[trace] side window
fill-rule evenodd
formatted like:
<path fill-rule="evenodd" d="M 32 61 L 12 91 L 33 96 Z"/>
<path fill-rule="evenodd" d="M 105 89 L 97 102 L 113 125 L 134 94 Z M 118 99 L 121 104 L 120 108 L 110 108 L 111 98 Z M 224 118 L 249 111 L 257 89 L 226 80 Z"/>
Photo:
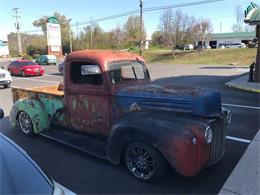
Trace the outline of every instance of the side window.
<path fill-rule="evenodd" d="M 94 63 L 88 62 L 72 62 L 70 65 L 70 74 L 72 82 L 73 82 L 76 84 L 85 84 L 98 85 L 102 85 L 103 81 L 103 77 L 102 76 L 101 71 L 98 65 Z"/>

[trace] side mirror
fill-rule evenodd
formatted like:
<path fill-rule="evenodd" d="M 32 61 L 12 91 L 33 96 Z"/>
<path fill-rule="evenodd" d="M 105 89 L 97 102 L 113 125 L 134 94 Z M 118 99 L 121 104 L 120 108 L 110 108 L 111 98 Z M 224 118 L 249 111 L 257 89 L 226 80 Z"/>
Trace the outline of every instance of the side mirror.
<path fill-rule="evenodd" d="M 81 75 L 85 76 L 86 75 L 92 75 L 101 74 L 101 71 L 98 65 L 82 65 L 81 68 Z"/>
<path fill-rule="evenodd" d="M 0 108 L 0 118 L 1 120 L 4 116 L 4 112 L 2 108 Z"/>

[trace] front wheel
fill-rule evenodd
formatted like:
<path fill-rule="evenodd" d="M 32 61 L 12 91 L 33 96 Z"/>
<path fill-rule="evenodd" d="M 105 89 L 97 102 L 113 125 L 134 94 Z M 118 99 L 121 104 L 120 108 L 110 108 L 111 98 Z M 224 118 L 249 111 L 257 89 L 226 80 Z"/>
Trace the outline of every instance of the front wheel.
<path fill-rule="evenodd" d="M 21 111 L 18 116 L 18 124 L 20 129 L 25 135 L 30 136 L 34 134 L 33 131 L 33 124 L 31 119 L 28 113 L 24 111 Z"/>
<path fill-rule="evenodd" d="M 145 143 L 141 142 L 136 142 L 129 144 L 126 148 L 124 154 L 124 158 L 127 169 L 129 170 L 131 174 L 140 180 L 145 181 L 149 181 L 157 179 L 163 175 L 166 169 L 166 162 L 162 155 L 154 148 L 151 146 Z"/>
<path fill-rule="evenodd" d="M 4 87 L 5 88 L 10 88 L 11 83 L 7 83 L 9 84 L 5 84 Z"/>

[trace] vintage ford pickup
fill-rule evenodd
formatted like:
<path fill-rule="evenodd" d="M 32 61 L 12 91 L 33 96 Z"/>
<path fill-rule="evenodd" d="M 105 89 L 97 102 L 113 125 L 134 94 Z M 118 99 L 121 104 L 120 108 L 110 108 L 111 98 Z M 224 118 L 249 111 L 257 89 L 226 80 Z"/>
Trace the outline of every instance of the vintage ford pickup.
<path fill-rule="evenodd" d="M 181 87 L 166 85 L 156 85 L 152 83 L 144 59 L 140 56 L 126 52 L 112 51 L 85 50 L 74 52 L 68 55 L 65 60 L 64 83 L 57 86 L 30 88 L 12 88 L 12 93 L 14 104 L 11 110 L 10 119 L 12 125 L 27 135 L 33 135 L 38 134 L 63 143 L 100 158 L 106 159 L 116 165 L 123 162 L 132 175 L 141 180 L 152 180 L 161 176 L 168 164 L 182 176 L 193 176 L 206 167 L 219 161 L 224 156 L 225 134 L 226 127 L 232 118 L 230 112 L 221 106 L 221 95 L 217 92 L 196 88 Z"/>

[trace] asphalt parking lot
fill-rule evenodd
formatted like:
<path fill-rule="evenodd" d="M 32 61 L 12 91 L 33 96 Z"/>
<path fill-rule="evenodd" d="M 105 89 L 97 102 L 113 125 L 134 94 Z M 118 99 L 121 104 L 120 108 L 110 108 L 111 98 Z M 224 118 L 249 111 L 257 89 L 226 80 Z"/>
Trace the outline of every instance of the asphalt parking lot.
<path fill-rule="evenodd" d="M 226 152 L 224 157 L 219 163 L 204 170 L 196 176 L 191 178 L 185 178 L 179 175 L 172 170 L 167 171 L 167 173 L 162 179 L 155 183 L 145 183 L 137 180 L 127 173 L 126 169 L 122 166 L 114 166 L 106 161 L 100 160 L 68 147 L 39 136 L 33 137 L 25 137 L 19 132 L 11 128 L 8 119 L 10 109 L 12 105 L 11 89 L 0 89 L 0 105 L 5 111 L 5 118 L 0 121 L 0 131 L 9 137 L 19 145 L 52 177 L 60 183 L 76 193 L 90 194 L 162 194 L 214 194 L 218 193 L 251 141 L 254 136 L 259 129 L 260 110 L 259 99 L 259 94 L 228 88 L 224 85 L 226 82 L 247 73 L 247 68 L 242 67 L 224 66 L 202 65 L 170 65 L 154 64 L 148 66 L 154 83 L 163 83 L 197 87 L 210 88 L 221 92 L 223 105 L 232 112 L 232 124 L 228 127 L 226 143 Z M 31 87 L 57 84 L 63 80 L 63 76 L 57 72 L 57 66 L 45 66 L 46 75 L 39 77 L 13 77 L 13 81 L 12 86 L 23 87 Z M 0 66 L 8 63 L 6 62 L 1 62 Z"/>

